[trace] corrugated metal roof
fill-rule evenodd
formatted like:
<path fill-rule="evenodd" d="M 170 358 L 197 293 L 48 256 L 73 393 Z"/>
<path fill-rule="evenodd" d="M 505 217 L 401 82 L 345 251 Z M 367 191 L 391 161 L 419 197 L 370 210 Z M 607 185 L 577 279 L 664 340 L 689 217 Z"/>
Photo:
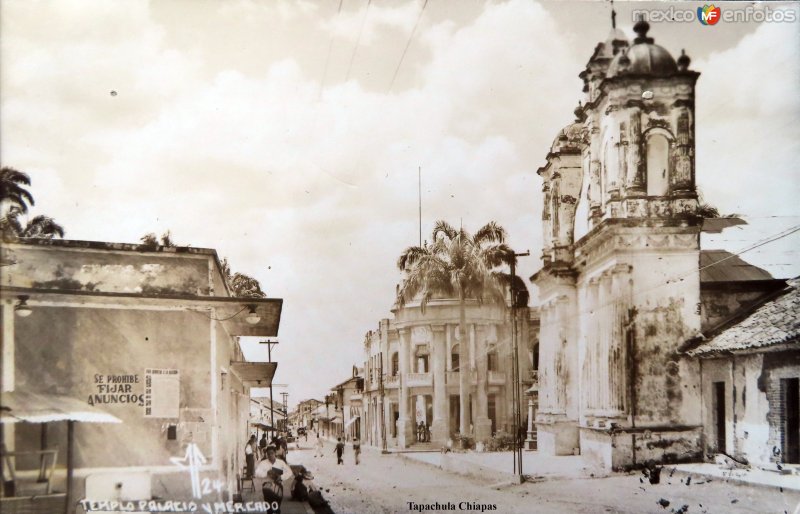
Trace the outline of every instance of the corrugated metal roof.
<path fill-rule="evenodd" d="M 70 421 L 104 423 L 122 423 L 120 419 L 95 407 L 89 405 L 84 401 L 65 396 L 41 394 L 19 391 L 3 392 L 0 398 L 0 423 L 14 423 L 18 422 L 41 423 L 47 423 L 61 421 Z"/>
<path fill-rule="evenodd" d="M 762 349 L 781 344 L 793 344 L 800 348 L 800 280 L 796 278 L 789 281 L 787 290 L 776 298 L 761 305 L 742 321 L 728 328 L 709 340 L 686 352 L 690 356 L 701 356 L 755 349 Z"/>
<path fill-rule="evenodd" d="M 746 262 L 738 256 L 730 252 L 723 250 L 701 250 L 700 255 L 700 283 L 726 282 L 741 282 L 750 281 L 773 280 L 774 278 L 770 273 L 763 269 Z"/>

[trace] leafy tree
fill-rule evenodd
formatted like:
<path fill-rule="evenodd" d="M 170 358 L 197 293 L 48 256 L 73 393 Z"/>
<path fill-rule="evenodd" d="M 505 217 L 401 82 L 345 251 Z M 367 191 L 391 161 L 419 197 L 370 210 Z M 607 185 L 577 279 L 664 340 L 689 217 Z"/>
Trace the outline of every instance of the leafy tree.
<path fill-rule="evenodd" d="M 161 247 L 176 247 L 177 245 L 171 237 L 171 233 L 169 230 L 162 234 L 160 241 L 158 237 L 153 233 L 148 233 L 140 238 L 141 244 L 139 245 L 141 249 L 145 250 L 154 251 Z"/>
<path fill-rule="evenodd" d="M 230 291 L 233 296 L 243 298 L 265 298 L 268 296 L 263 291 L 258 280 L 245 274 L 237 272 L 233 274 L 227 258 L 222 258 L 221 265 L 222 273 Z"/>
<path fill-rule="evenodd" d="M 397 295 L 397 300 L 400 307 L 415 299 L 419 299 L 422 311 L 432 298 L 456 298 L 459 302 L 459 359 L 461 370 L 459 377 L 460 409 L 459 433 L 467 435 L 469 426 L 468 422 L 469 394 L 470 379 L 467 367 L 470 361 L 466 333 L 466 305 L 468 300 L 485 301 L 505 304 L 505 286 L 511 283 L 511 276 L 497 269 L 516 260 L 512 249 L 505 244 L 506 231 L 493 220 L 471 235 L 462 228 L 457 230 L 446 222 L 441 220 L 436 222 L 429 245 L 408 247 L 399 257 L 397 265 L 405 276 Z M 527 303 L 527 295 L 517 294 L 517 301 Z M 515 279 L 515 289 L 520 290 L 519 284 Z"/>
<path fill-rule="evenodd" d="M 2 167 L 0 170 L 0 205 L 4 204 L 8 204 L 13 207 L 17 207 L 22 214 L 27 213 L 29 205 L 34 205 L 34 200 L 32 195 L 25 187 L 31 184 L 30 177 L 25 173 L 19 171 L 11 167 Z"/>

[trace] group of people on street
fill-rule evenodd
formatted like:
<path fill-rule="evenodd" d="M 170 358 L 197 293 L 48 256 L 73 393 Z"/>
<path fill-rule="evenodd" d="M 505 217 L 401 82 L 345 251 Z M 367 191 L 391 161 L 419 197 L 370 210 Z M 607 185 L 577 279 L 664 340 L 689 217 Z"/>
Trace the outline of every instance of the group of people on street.
<path fill-rule="evenodd" d="M 334 452 L 337 458 L 337 465 L 344 465 L 344 459 L 345 443 L 340 436 L 334 448 Z M 353 438 L 352 446 L 356 466 L 360 463 L 361 446 L 359 438 Z M 324 444 L 323 439 L 318 433 L 316 442 L 314 457 L 324 457 Z"/>
<path fill-rule="evenodd" d="M 418 442 L 430 442 L 431 438 L 431 434 L 429 425 L 425 421 L 420 421 L 417 427 L 417 434 L 416 434 Z"/>

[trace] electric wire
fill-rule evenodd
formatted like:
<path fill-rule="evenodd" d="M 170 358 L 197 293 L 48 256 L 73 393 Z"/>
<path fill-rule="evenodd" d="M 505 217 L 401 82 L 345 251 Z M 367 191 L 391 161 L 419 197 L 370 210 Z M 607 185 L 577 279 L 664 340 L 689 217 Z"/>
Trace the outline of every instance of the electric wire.
<path fill-rule="evenodd" d="M 371 0 L 367 0 L 367 3 L 364 15 L 363 15 L 355 46 L 354 47 L 350 59 L 346 75 L 345 82 L 349 81 L 349 78 L 352 68 L 357 51 L 360 45 L 360 42 L 365 24 L 368 14 Z"/>
<path fill-rule="evenodd" d="M 399 61 L 395 69 L 389 86 L 387 91 L 391 92 L 400 69 L 414 36 L 428 2 L 428 0 L 424 0 L 422 7 L 420 11 L 404 48 Z"/>

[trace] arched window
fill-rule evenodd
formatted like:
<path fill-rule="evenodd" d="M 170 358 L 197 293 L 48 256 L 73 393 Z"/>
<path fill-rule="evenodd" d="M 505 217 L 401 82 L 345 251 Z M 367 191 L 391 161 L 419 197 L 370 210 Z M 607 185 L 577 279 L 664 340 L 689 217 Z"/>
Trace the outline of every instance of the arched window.
<path fill-rule="evenodd" d="M 588 154 L 584 157 L 583 166 L 581 187 L 581 191 L 577 207 L 575 213 L 573 227 L 573 237 L 575 242 L 582 238 L 589 231 L 589 194 L 588 189 L 590 160 Z"/>
<path fill-rule="evenodd" d="M 647 138 L 646 149 L 647 161 L 647 196 L 662 196 L 666 195 L 668 191 L 669 175 L 669 140 L 662 134 L 656 133 L 651 135 Z"/>
<path fill-rule="evenodd" d="M 459 371 L 460 367 L 459 344 L 454 344 L 451 349 L 451 371 Z"/>
<path fill-rule="evenodd" d="M 399 356 L 397 352 L 393 352 L 391 360 L 391 364 L 392 376 L 397 376 L 399 372 Z"/>

